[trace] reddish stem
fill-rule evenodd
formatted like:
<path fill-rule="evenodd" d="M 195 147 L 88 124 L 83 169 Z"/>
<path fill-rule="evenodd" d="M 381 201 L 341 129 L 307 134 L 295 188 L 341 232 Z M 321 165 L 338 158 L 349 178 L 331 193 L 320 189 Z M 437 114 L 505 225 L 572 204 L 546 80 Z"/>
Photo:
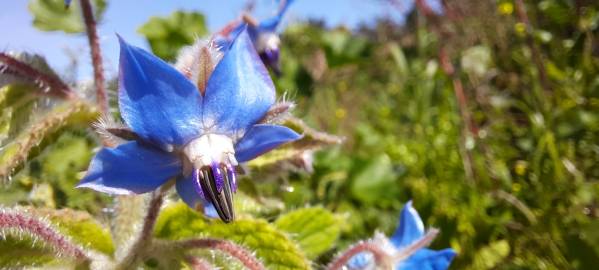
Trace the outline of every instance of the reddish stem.
<path fill-rule="evenodd" d="M 333 262 L 331 262 L 327 268 L 329 270 L 333 270 L 344 269 L 344 268 L 352 257 L 362 252 L 368 252 L 373 254 L 377 266 L 390 266 L 388 265 L 392 260 L 391 255 L 386 253 L 378 244 L 372 242 L 366 241 L 367 242 L 362 242 L 352 246 L 339 255 Z"/>
<path fill-rule="evenodd" d="M 13 229 L 19 231 L 24 231 L 42 240 L 57 251 L 59 256 L 64 254 L 79 260 L 87 260 L 89 259 L 83 250 L 58 232 L 48 224 L 36 218 L 28 216 L 22 213 L 16 211 L 0 209 L 0 229 L 4 230 L 9 229 Z"/>
<path fill-rule="evenodd" d="M 94 80 L 96 91 L 96 98 L 101 112 L 106 116 L 109 112 L 108 100 L 105 87 L 105 80 L 103 72 L 103 65 L 98 35 L 97 36 L 96 24 L 93 13 L 92 7 L 89 0 L 80 0 L 81 7 L 84 20 L 86 26 L 86 30 L 90 47 L 94 74 Z"/>
<path fill-rule="evenodd" d="M 0 72 L 3 66 L 6 70 L 1 72 L 12 73 L 19 76 L 24 77 L 34 82 L 40 83 L 44 87 L 48 87 L 48 90 L 43 93 L 65 99 L 71 99 L 76 97 L 74 93 L 69 86 L 53 75 L 42 72 L 28 64 L 21 61 L 5 53 L 0 52 Z"/>
<path fill-rule="evenodd" d="M 207 238 L 205 239 L 196 239 L 188 240 L 181 242 L 178 246 L 182 248 L 205 248 L 222 251 L 236 258 L 247 268 L 251 270 L 264 270 L 265 268 L 262 263 L 255 258 L 251 253 L 244 248 L 232 242 L 224 240 Z"/>
<path fill-rule="evenodd" d="M 161 187 L 156 191 L 152 195 L 140 234 L 132 245 L 124 259 L 118 265 L 117 269 L 129 269 L 135 266 L 148 248 L 152 245 L 152 235 L 157 218 L 161 207 L 164 201 L 165 192 L 172 186 L 172 182 L 168 182 Z"/>
<path fill-rule="evenodd" d="M 428 17 L 430 16 L 434 16 L 435 14 L 428 4 L 425 1 L 421 0 L 416 0 L 415 3 L 418 8 L 424 15 Z"/>
<path fill-rule="evenodd" d="M 192 256 L 186 256 L 185 259 L 186 261 L 193 270 L 208 270 L 215 269 L 214 267 L 207 262 L 200 258 Z"/>

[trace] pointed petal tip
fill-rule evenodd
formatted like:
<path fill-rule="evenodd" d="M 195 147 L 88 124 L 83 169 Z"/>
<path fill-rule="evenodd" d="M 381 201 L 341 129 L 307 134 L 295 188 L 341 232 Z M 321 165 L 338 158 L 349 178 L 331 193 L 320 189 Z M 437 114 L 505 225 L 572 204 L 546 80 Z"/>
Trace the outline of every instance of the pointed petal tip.
<path fill-rule="evenodd" d="M 304 136 L 285 126 L 262 124 L 253 126 L 235 146 L 236 158 L 239 162 L 246 162 L 275 148 L 283 144 L 298 140 Z"/>
<path fill-rule="evenodd" d="M 124 45 L 128 45 L 128 44 L 124 39 L 119 33 L 115 33 L 116 36 L 118 40 L 121 47 Z"/>

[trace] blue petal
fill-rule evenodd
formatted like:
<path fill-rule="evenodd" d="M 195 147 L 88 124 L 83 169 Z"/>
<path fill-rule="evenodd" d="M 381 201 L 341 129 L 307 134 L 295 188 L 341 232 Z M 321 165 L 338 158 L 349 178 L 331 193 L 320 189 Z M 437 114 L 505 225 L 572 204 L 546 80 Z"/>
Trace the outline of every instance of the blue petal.
<path fill-rule="evenodd" d="M 184 202 L 191 208 L 195 210 L 202 210 L 206 216 L 213 218 L 219 217 L 213 205 L 206 200 L 205 199 L 201 188 L 197 179 L 197 175 L 195 169 L 193 173 L 186 177 L 178 177 L 176 184 L 176 188 L 177 192 Z"/>
<path fill-rule="evenodd" d="M 183 145 L 193 138 L 199 136 L 202 129 L 202 98 L 199 91 L 186 77 L 162 60 L 139 48 L 129 45 L 119 37 L 121 49 L 120 58 L 119 85 L 119 102 L 121 115 L 127 124 L 141 137 L 169 151 L 175 146 Z"/>
<path fill-rule="evenodd" d="M 261 31 L 265 31 L 274 32 L 280 23 L 288 8 L 294 1 L 295 0 L 283 0 L 283 5 L 280 9 L 278 13 L 274 16 L 270 18 L 262 20 L 257 28 Z"/>
<path fill-rule="evenodd" d="M 176 188 L 177 192 L 182 199 L 190 208 L 197 209 L 198 204 L 204 204 L 205 202 L 204 194 L 198 181 L 197 170 L 193 170 L 193 172 L 188 176 L 181 176 L 177 179 L 176 184 Z"/>
<path fill-rule="evenodd" d="M 92 160 L 86 176 L 80 182 L 77 187 L 91 188 L 97 191 L 113 194 L 123 195 L 144 193 L 154 190 L 165 182 L 179 173 L 181 169 L 181 165 L 177 157 L 163 151 L 142 145 L 137 142 L 130 142 L 121 145 L 116 148 L 103 148 Z"/>
<path fill-rule="evenodd" d="M 451 262 L 456 255 L 455 251 L 449 248 L 438 251 L 427 249 L 421 249 L 401 263 L 396 267 L 396 270 L 445 270 L 450 266 Z"/>
<path fill-rule="evenodd" d="M 232 135 L 246 130 L 263 117 L 275 100 L 275 88 L 267 70 L 257 54 L 245 28 L 235 40 L 215 69 L 208 81 L 204 101 L 204 122 L 211 131 Z"/>
<path fill-rule="evenodd" d="M 391 238 L 392 243 L 399 248 L 404 247 L 410 244 L 424 236 L 424 232 L 425 230 L 424 225 L 417 211 L 412 207 L 412 201 L 409 201 L 404 207 L 401 212 L 400 216 L 399 225 L 395 232 Z"/>
<path fill-rule="evenodd" d="M 372 253 L 368 252 L 360 252 L 352 257 L 347 263 L 346 265 L 349 269 L 353 270 L 354 269 L 374 269 L 374 257 Z"/>
<path fill-rule="evenodd" d="M 65 0 L 64 3 L 65 7 L 68 8 L 69 7 L 72 0 Z"/>
<path fill-rule="evenodd" d="M 260 124 L 253 126 L 235 146 L 235 158 L 240 162 L 244 162 L 252 159 L 282 144 L 299 139 L 302 136 L 290 129 L 284 126 Z"/>

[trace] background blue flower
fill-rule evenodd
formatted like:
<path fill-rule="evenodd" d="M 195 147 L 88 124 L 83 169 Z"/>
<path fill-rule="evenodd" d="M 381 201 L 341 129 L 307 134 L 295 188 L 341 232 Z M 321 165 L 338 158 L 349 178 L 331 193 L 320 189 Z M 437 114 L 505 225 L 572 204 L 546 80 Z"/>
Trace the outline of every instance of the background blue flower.
<path fill-rule="evenodd" d="M 400 213 L 399 225 L 394 233 L 389 239 L 393 246 L 388 252 L 392 254 L 400 251 L 411 245 L 425 236 L 425 227 L 418 213 L 412 206 L 412 201 L 408 201 Z M 455 251 L 449 248 L 437 251 L 426 248 L 421 248 L 406 259 L 397 263 L 395 269 L 398 270 L 444 270 L 448 268 L 452 260 L 456 255 Z M 365 269 L 373 266 L 373 257 L 367 253 L 360 253 L 352 258 L 347 265 L 351 269 Z M 386 245 L 382 244 L 383 248 Z"/>
<path fill-rule="evenodd" d="M 280 74 L 279 60 L 280 52 L 280 38 L 277 32 L 277 28 L 280 24 L 285 14 L 294 0 L 284 0 L 280 1 L 276 1 L 280 4 L 278 12 L 273 16 L 255 23 L 252 18 L 253 23 L 248 23 L 247 30 L 260 57 L 265 65 L 271 68 L 276 74 Z M 245 22 L 240 22 L 239 25 L 233 27 L 234 29 L 223 39 L 219 41 L 220 46 L 228 43 L 231 36 L 235 36 L 240 31 L 245 28 Z"/>

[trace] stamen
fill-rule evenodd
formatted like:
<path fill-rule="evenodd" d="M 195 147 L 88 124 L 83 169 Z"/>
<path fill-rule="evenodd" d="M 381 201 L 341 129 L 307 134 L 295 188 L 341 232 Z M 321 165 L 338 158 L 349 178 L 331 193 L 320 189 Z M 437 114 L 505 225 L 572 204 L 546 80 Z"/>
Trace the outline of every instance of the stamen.
<path fill-rule="evenodd" d="M 224 183 L 223 176 L 218 164 L 214 163 L 211 164 L 212 173 L 214 177 L 216 186 L 217 192 L 220 193 L 222 192 Z"/>
<path fill-rule="evenodd" d="M 229 164 L 227 164 L 226 167 L 226 174 L 229 179 L 229 181 L 231 185 L 233 193 L 236 193 L 237 189 L 237 184 L 235 171 L 233 167 Z"/>
<path fill-rule="evenodd" d="M 195 183 L 194 187 L 197 194 L 203 198 L 206 198 L 203 192 L 201 185 L 200 177 L 201 175 L 199 170 L 198 169 L 194 169 L 192 173 L 193 181 L 194 179 Z"/>
<path fill-rule="evenodd" d="M 237 190 L 235 175 L 230 165 L 226 164 L 217 164 L 215 163 L 210 166 L 204 166 L 199 170 L 199 182 L 205 198 L 213 204 L 219 216 L 224 222 L 228 223 L 234 220 L 235 216 L 234 213 L 232 195 Z"/>

